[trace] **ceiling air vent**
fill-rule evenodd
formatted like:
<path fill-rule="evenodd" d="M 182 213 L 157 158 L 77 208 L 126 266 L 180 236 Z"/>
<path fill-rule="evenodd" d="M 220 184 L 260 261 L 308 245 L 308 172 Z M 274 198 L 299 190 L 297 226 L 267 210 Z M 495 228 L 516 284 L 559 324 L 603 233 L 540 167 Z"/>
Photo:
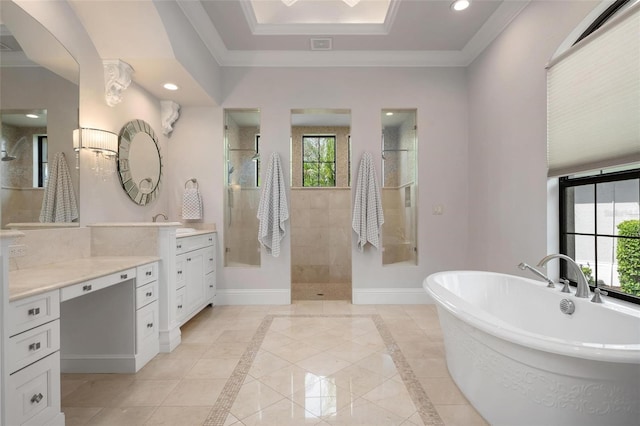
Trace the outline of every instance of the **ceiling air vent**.
<path fill-rule="evenodd" d="M 312 52 L 313 51 L 323 51 L 332 50 L 332 39 L 330 38 L 312 38 L 310 40 L 311 44 L 310 44 Z"/>

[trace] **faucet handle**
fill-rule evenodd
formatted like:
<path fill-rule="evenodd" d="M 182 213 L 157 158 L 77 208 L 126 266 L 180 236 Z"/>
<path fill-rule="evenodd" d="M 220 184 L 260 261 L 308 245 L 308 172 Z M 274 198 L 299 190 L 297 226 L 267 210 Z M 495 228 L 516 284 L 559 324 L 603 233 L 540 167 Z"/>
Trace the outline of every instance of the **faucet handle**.
<path fill-rule="evenodd" d="M 605 295 L 604 296 L 608 295 L 608 292 L 600 289 L 601 288 L 596 287 L 594 290 L 594 295 L 592 299 L 591 298 L 591 302 L 596 303 L 604 303 L 604 302 L 601 297 L 601 295 Z"/>
<path fill-rule="evenodd" d="M 563 283 L 563 289 L 562 287 L 561 292 L 566 293 L 571 293 L 570 290 L 570 282 L 568 279 L 564 278 L 560 278 L 559 281 L 562 285 Z"/>

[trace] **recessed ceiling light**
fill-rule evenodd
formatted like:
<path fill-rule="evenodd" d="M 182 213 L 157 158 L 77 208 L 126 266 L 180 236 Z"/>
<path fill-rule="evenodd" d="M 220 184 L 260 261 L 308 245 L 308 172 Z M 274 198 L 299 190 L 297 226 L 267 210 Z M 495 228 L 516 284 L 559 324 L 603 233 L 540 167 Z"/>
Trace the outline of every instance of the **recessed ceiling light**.
<path fill-rule="evenodd" d="M 165 83 L 163 86 L 165 89 L 173 91 L 178 90 L 178 86 L 176 84 L 170 83 Z"/>
<path fill-rule="evenodd" d="M 456 11 L 461 11 L 466 9 L 470 6 L 471 0 L 456 0 L 451 4 L 451 8 Z"/>
<path fill-rule="evenodd" d="M 25 115 L 26 117 L 36 119 L 34 118 L 38 118 L 40 117 L 36 114 L 30 113 Z"/>
<path fill-rule="evenodd" d="M 386 116 L 391 116 L 395 113 L 392 112 L 386 112 Z"/>

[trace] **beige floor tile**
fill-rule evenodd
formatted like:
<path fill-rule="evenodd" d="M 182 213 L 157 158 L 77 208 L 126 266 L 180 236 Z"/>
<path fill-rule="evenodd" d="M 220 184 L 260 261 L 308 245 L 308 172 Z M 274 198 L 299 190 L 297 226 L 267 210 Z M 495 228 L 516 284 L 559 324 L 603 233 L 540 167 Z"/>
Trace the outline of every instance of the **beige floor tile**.
<path fill-rule="evenodd" d="M 182 379 L 163 401 L 162 406 L 213 406 L 224 386 L 227 379 Z"/>
<path fill-rule="evenodd" d="M 320 417 L 335 416 L 338 410 L 350 404 L 355 400 L 356 396 L 351 393 L 347 389 L 338 387 L 335 380 L 330 378 L 320 378 L 303 389 L 293 394 L 290 399 L 314 415 Z"/>
<path fill-rule="evenodd" d="M 304 343 L 312 346 L 320 350 L 325 351 L 333 348 L 340 345 L 348 342 L 348 340 L 343 339 L 329 333 L 326 330 L 321 333 L 312 336 L 299 339 Z"/>
<path fill-rule="evenodd" d="M 254 381 L 242 386 L 230 411 L 235 417 L 241 420 L 258 412 L 284 398 L 284 396 L 259 381 Z"/>
<path fill-rule="evenodd" d="M 120 407 L 139 406 L 159 406 L 169 394 L 177 385 L 180 380 L 136 380 L 115 399 L 115 404 Z"/>
<path fill-rule="evenodd" d="M 197 343 L 187 343 L 183 342 L 171 352 L 162 355 L 167 358 L 185 358 L 200 359 L 205 352 L 212 346 L 211 343 L 207 344 Z"/>
<path fill-rule="evenodd" d="M 367 400 L 360 398 L 353 403 L 339 410 L 336 415 L 323 418 L 329 424 L 337 426 L 390 426 L 401 425 L 405 419 L 390 412 Z"/>
<path fill-rule="evenodd" d="M 351 365 L 351 363 L 327 352 L 323 352 L 299 362 L 296 365 L 311 372 L 312 373 L 319 376 L 328 376 L 337 372 L 342 369 Z"/>
<path fill-rule="evenodd" d="M 84 384 L 88 381 L 79 379 L 77 380 L 66 378 L 68 379 L 62 378 L 61 381 L 61 396 L 63 399 Z"/>
<path fill-rule="evenodd" d="M 64 407 L 62 410 L 65 416 L 65 426 L 80 426 L 89 425 L 92 418 L 104 408 L 101 407 Z"/>
<path fill-rule="evenodd" d="M 267 351 L 260 351 L 256 356 L 252 365 L 249 371 L 250 375 L 256 378 L 258 378 L 288 366 L 292 364 L 291 363 Z"/>
<path fill-rule="evenodd" d="M 406 358 L 444 358 L 444 348 L 442 344 L 428 340 L 423 336 L 420 340 L 410 341 L 399 341 L 397 342 L 403 353 Z"/>
<path fill-rule="evenodd" d="M 446 359 L 442 358 L 405 358 L 411 367 L 415 375 L 421 377 L 450 377 L 446 363 Z"/>
<path fill-rule="evenodd" d="M 226 330 L 221 333 L 217 339 L 215 339 L 214 344 L 226 343 L 233 342 L 250 342 L 255 334 L 255 330 Z"/>
<path fill-rule="evenodd" d="M 191 358 L 154 358 L 138 372 L 136 378 L 146 380 L 170 380 L 183 378 L 198 360 Z"/>
<path fill-rule="evenodd" d="M 417 412 L 412 415 L 412 416 L 408 418 L 406 422 L 401 425 L 403 426 L 426 426 L 418 412 Z"/>
<path fill-rule="evenodd" d="M 387 410 L 392 412 L 400 417 L 407 418 L 416 412 L 416 408 L 411 399 L 411 397 L 403 383 L 393 380 L 387 380 L 382 384 L 373 389 L 361 397 L 376 404 Z"/>
<path fill-rule="evenodd" d="M 453 381 L 453 380 L 447 377 L 432 378 L 428 377 L 418 377 L 418 379 L 422 385 L 427 395 L 434 405 L 455 405 L 459 404 L 464 405 L 468 405 L 469 403 Z"/>
<path fill-rule="evenodd" d="M 260 381 L 285 396 L 289 396 L 307 387 L 320 380 L 320 377 L 296 365 L 291 365 L 281 369 L 260 377 Z"/>
<path fill-rule="evenodd" d="M 382 375 L 386 377 L 390 377 L 396 374 L 397 372 L 394 362 L 391 356 L 383 352 L 377 352 L 372 354 L 357 362 L 356 365 L 360 366 L 380 375 Z"/>
<path fill-rule="evenodd" d="M 131 378 L 128 378 L 119 380 L 115 379 L 103 380 L 94 380 L 88 381 L 62 399 L 62 406 L 79 407 L 113 407 L 117 398 L 135 381 Z"/>
<path fill-rule="evenodd" d="M 243 355 L 247 347 L 247 342 L 227 342 L 223 344 L 215 344 L 211 346 L 202 354 L 202 358 L 238 358 Z"/>
<path fill-rule="evenodd" d="M 233 358 L 204 358 L 198 360 L 192 368 L 186 373 L 185 378 L 220 379 L 227 379 L 230 377 L 238 363 L 239 359 Z"/>
<path fill-rule="evenodd" d="M 298 342 L 298 340 L 294 339 L 279 332 L 275 331 L 271 328 L 265 337 L 262 343 L 261 347 L 267 350 L 275 349 L 286 346 L 290 344 Z"/>
<path fill-rule="evenodd" d="M 444 422 L 446 426 L 487 426 L 489 425 L 477 412 L 471 405 L 436 405 L 436 409 Z"/>
<path fill-rule="evenodd" d="M 223 426 L 241 426 L 242 424 L 236 417 L 229 413 L 226 418 Z"/>
<path fill-rule="evenodd" d="M 211 410 L 211 406 L 198 406 L 194 407 L 158 407 L 157 409 L 147 421 L 144 426 L 201 426 L 205 421 L 208 415 Z"/>
<path fill-rule="evenodd" d="M 334 347 L 326 352 L 346 361 L 353 363 L 361 360 L 377 351 L 375 346 L 371 346 L 363 345 L 350 341 L 341 345 Z"/>
<path fill-rule="evenodd" d="M 384 375 L 375 373 L 368 369 L 357 365 L 352 365 L 328 377 L 327 379 L 332 379 L 339 388 L 345 390 L 358 397 L 370 391 L 385 382 L 388 379 Z"/>
<path fill-rule="evenodd" d="M 263 409 L 259 412 L 242 420 L 242 424 L 246 426 L 256 426 L 260 425 L 267 426 L 291 426 L 314 425 L 321 423 L 321 419 L 307 411 L 302 407 L 290 400 L 286 399 L 282 400 Z"/>
<path fill-rule="evenodd" d="M 298 362 L 323 352 L 321 350 L 307 344 L 295 340 L 294 342 L 284 346 L 278 347 L 273 346 L 267 350 L 275 355 L 292 363 Z"/>
<path fill-rule="evenodd" d="M 144 425 L 156 409 L 156 407 L 124 407 L 122 408 L 106 408 L 102 410 L 90 420 L 91 426 L 133 426 Z"/>

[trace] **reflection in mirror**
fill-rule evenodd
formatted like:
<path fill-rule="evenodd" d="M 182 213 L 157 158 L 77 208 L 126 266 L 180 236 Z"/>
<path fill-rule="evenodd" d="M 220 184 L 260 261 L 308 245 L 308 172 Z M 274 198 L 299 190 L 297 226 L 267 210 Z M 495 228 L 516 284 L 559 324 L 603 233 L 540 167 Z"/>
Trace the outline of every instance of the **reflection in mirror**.
<path fill-rule="evenodd" d="M 304 109 L 291 111 L 291 161 L 292 179 L 291 202 L 291 274 L 292 278 L 291 289 L 292 300 L 324 299 L 329 300 L 351 300 L 351 240 L 350 141 L 350 110 L 334 109 Z"/>
<path fill-rule="evenodd" d="M 159 145 L 155 132 L 148 123 L 142 120 L 132 120 L 123 127 L 119 135 L 118 154 L 118 171 L 122 187 L 132 201 L 139 205 L 146 205 L 156 198 L 159 191 L 162 173 L 162 164 Z"/>
<path fill-rule="evenodd" d="M 260 247 L 258 241 L 258 233 L 259 223 L 257 217 L 257 212 L 260 196 L 260 112 L 256 109 L 227 109 L 224 116 L 225 128 L 225 161 L 226 167 L 225 182 L 224 236 L 225 243 L 224 266 L 232 267 L 260 266 Z"/>
<path fill-rule="evenodd" d="M 383 265 L 402 263 L 417 264 L 417 228 L 416 224 L 417 212 L 416 187 L 417 177 L 417 151 L 416 110 L 382 110 L 382 144 L 383 178 L 382 199 L 385 222 L 382 227 L 383 257 Z"/>
<path fill-rule="evenodd" d="M 0 175 L 2 184 L 1 193 L 1 228 L 13 227 L 44 226 L 39 223 L 45 187 L 47 183 L 49 164 L 57 153 L 64 153 L 67 160 L 75 158 L 72 141 L 72 133 L 78 126 L 79 93 L 78 88 L 78 65 L 73 58 L 55 38 L 39 23 L 13 2 L 2 1 L 2 23 L 0 27 L 0 40 L 2 47 L 0 90 L 0 118 L 2 123 Z M 79 176 L 71 163 L 70 168 L 71 182 L 76 199 L 79 193 Z"/>

